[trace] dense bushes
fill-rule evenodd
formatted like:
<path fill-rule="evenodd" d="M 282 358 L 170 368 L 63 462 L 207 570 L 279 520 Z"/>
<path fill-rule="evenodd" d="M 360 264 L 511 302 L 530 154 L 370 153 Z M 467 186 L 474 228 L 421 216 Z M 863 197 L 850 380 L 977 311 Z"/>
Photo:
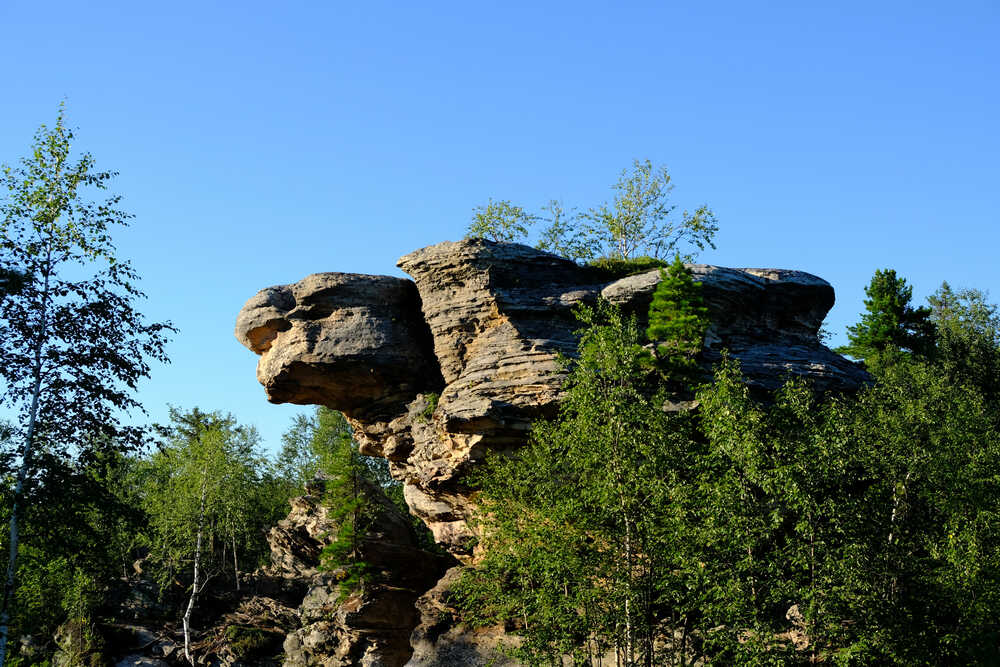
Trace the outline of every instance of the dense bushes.
<path fill-rule="evenodd" d="M 956 315 L 952 298 L 949 318 L 938 317 L 936 347 L 918 354 L 888 345 L 867 349 L 876 383 L 852 396 L 819 396 L 801 381 L 791 381 L 768 398 L 751 397 L 735 361 L 724 360 L 711 382 L 697 388 L 697 410 L 677 413 L 664 412 L 673 385 L 659 377 L 635 325 L 610 308 L 580 310 L 584 330 L 558 418 L 535 425 L 530 442 L 516 457 L 496 457 L 479 479 L 483 560 L 466 574 L 457 590 L 464 621 L 471 625 L 501 623 L 525 638 L 512 652 L 528 664 L 548 664 L 562 654 L 583 665 L 611 652 L 622 665 L 690 664 L 701 658 L 719 664 L 980 664 L 1000 661 L 1000 435 L 997 430 L 998 407 L 989 374 L 958 374 L 954 351 L 964 341 L 977 341 L 981 359 L 964 358 L 977 369 L 994 363 L 999 343 L 984 320 Z"/>

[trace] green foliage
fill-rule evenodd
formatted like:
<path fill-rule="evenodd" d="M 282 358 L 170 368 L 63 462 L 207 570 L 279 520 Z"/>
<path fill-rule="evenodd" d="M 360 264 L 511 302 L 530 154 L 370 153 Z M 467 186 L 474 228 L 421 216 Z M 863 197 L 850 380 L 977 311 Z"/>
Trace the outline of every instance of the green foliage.
<path fill-rule="evenodd" d="M 503 624 L 525 639 L 514 655 L 528 664 L 558 664 L 559 655 L 589 665 L 613 648 L 623 665 L 688 664 L 701 659 L 716 664 L 993 664 L 1000 655 L 1000 529 L 1000 438 L 994 406 L 974 382 L 958 381 L 941 371 L 957 361 L 943 354 L 934 362 L 903 354 L 880 357 L 878 383 L 851 396 L 821 397 L 801 381 L 791 381 L 763 402 L 753 398 L 735 363 L 724 359 L 712 383 L 697 391 L 698 411 L 672 415 L 661 410 L 664 393 L 648 370 L 635 326 L 603 308 L 581 312 L 586 326 L 557 420 L 535 424 L 529 444 L 512 456 L 494 456 L 480 480 L 482 562 L 467 572 L 455 591 L 465 624 Z M 991 331 L 996 312 L 979 296 L 968 296 L 962 307 L 944 292 L 937 297 L 941 337 Z"/>
<path fill-rule="evenodd" d="M 802 627 L 814 660 L 855 664 L 971 664 L 996 655 L 996 631 L 989 629 L 1000 602 L 1000 534 L 991 526 L 1000 510 L 999 439 L 981 399 L 973 390 L 951 384 L 927 363 L 904 361 L 885 368 L 881 383 L 855 397 L 819 403 L 806 386 L 790 382 L 770 406 L 753 402 L 732 363 L 721 367 L 714 386 L 700 394 L 704 427 L 710 445 L 702 480 L 712 499 L 709 542 L 722 550 L 706 562 L 717 565 L 712 575 L 727 594 L 716 620 L 730 628 L 747 628 L 765 637 L 781 632 L 780 614 L 794 602 L 803 615 Z M 727 650 L 745 654 L 736 637 L 731 637 Z"/>
<path fill-rule="evenodd" d="M 366 469 L 352 441 L 347 439 L 333 452 L 325 472 L 326 476 L 324 502 L 329 507 L 328 516 L 336 526 L 335 533 L 320 554 L 321 568 L 339 573 L 340 598 L 346 597 L 361 586 L 370 568 L 362 559 L 361 542 L 368 528 L 367 499 L 364 490 L 364 474 Z"/>
<path fill-rule="evenodd" d="M 577 361 L 572 364 L 558 420 L 535 424 L 529 445 L 514 458 L 494 457 L 480 481 L 484 560 L 464 577 L 457 590 L 466 623 L 513 623 L 526 642 L 514 654 L 529 664 L 548 664 L 560 654 L 572 655 L 579 665 L 616 648 L 629 664 L 660 663 L 671 650 L 685 654 L 691 647 L 658 644 L 656 626 L 666 599 L 672 602 L 672 613 L 685 618 L 697 608 L 703 591 L 697 586 L 698 564 L 672 559 L 671 548 L 686 543 L 687 509 L 676 494 L 676 463 L 690 457 L 689 420 L 685 415 L 670 416 L 661 409 L 663 398 L 646 392 L 650 374 L 640 331 L 616 310 L 603 303 L 595 310 L 584 307 L 579 312 L 584 325 Z"/>
<path fill-rule="evenodd" d="M 589 262 L 594 261 L 600 251 L 595 239 L 590 236 L 584 226 L 580 224 L 580 218 L 575 209 L 567 211 L 558 200 L 552 200 L 541 208 L 546 215 L 539 218 L 549 223 L 541 232 L 538 240 L 535 245 L 539 249 L 581 262 Z"/>
<path fill-rule="evenodd" d="M 602 282 L 609 282 L 632 275 L 644 273 L 654 269 L 668 267 L 669 263 L 662 259 L 646 256 L 625 259 L 606 257 L 591 260 L 585 265 L 592 274 L 595 281 Z"/>
<path fill-rule="evenodd" d="M 224 633 L 225 638 L 236 657 L 242 660 L 264 657 L 269 653 L 281 647 L 281 643 L 284 637 L 282 633 L 244 625 L 233 624 L 227 627 Z"/>
<path fill-rule="evenodd" d="M 134 559 L 132 547 L 141 537 L 145 516 L 129 499 L 134 489 L 129 473 L 134 460 L 112 451 L 85 464 L 67 460 L 44 449 L 36 453 L 38 464 L 36 471 L 26 482 L 24 491 L 26 503 L 16 574 L 18 584 L 12 607 L 11 633 L 14 638 L 25 634 L 48 639 L 69 617 L 89 617 L 102 600 L 105 592 L 103 585 L 95 588 L 76 585 L 85 582 L 107 582 L 123 575 Z M 0 518 L 9 520 L 14 483 L 9 467 L 15 443 L 7 441 L 0 444 L 5 462 L 0 504 Z M 3 540 L 2 549 L 7 551 L 10 542 Z"/>
<path fill-rule="evenodd" d="M 407 515 L 408 510 L 402 495 L 402 485 L 390 475 L 386 459 L 361 455 L 343 414 L 320 406 L 311 416 L 298 416 L 292 427 L 283 437 L 284 445 L 277 462 L 278 477 L 284 480 L 285 498 L 300 494 L 304 484 L 316 478 L 322 479 L 323 501 L 328 507 L 328 516 L 337 527 L 321 554 L 321 567 L 339 573 L 341 595 L 346 596 L 359 587 L 369 574 L 367 564 L 363 562 L 360 549 L 370 521 L 368 494 L 376 487 Z M 437 396 L 429 395 L 431 406 L 436 405 Z M 417 530 L 426 534 L 426 527 L 420 523 Z"/>
<path fill-rule="evenodd" d="M 671 218 L 676 206 L 669 203 L 669 196 L 673 188 L 670 175 L 665 167 L 654 168 L 651 161 L 636 159 L 631 170 L 624 169 L 612 188 L 616 193 L 612 203 L 593 208 L 581 216 L 587 224 L 587 235 L 595 239 L 601 248 L 604 256 L 628 259 L 640 253 L 646 253 L 656 257 L 672 254 L 681 242 L 687 243 L 702 251 L 707 246 L 714 248 L 713 238 L 718 229 L 717 222 L 711 210 L 704 206 L 700 207 L 691 215 L 686 210 L 678 221 Z"/>
<path fill-rule="evenodd" d="M 691 273 L 685 266 L 678 255 L 667 270 L 660 269 L 661 279 L 654 292 L 649 311 L 649 325 L 646 332 L 648 339 L 654 343 L 657 361 L 668 380 L 685 385 L 692 383 L 701 375 L 697 360 L 703 346 L 705 334 L 709 325 L 708 314 L 701 295 L 701 283 L 694 281 Z"/>
<path fill-rule="evenodd" d="M 342 413 L 320 406 L 310 415 L 297 415 L 289 431 L 283 435 L 283 446 L 278 456 L 275 467 L 277 477 L 283 481 L 285 499 L 300 495 L 305 484 L 314 479 L 335 476 L 342 467 L 342 458 L 347 448 L 358 449 L 350 428 Z M 366 456 L 356 453 L 364 476 L 378 486 L 398 504 L 403 502 L 401 484 L 390 475 L 387 460 L 381 457 Z"/>
<path fill-rule="evenodd" d="M 9 479 L 9 560 L 0 615 L 0 662 L 6 660 L 11 601 L 15 599 L 17 563 L 23 519 L 39 515 L 31 505 L 40 493 L 67 498 L 67 490 L 39 482 L 71 472 L 77 482 L 82 471 L 114 453 L 137 449 L 145 440 L 141 428 L 129 425 L 128 411 L 142 410 L 134 395 L 140 380 L 149 376 L 150 361 L 165 362 L 166 335 L 174 329 L 167 323 L 147 323 L 135 306 L 144 296 L 137 286 L 138 276 L 129 262 L 116 256 L 110 230 L 126 225 L 131 216 L 119 208 L 120 196 L 101 196 L 115 173 L 97 170 L 89 153 L 74 159 L 70 153 L 74 132 L 66 127 L 61 107 L 54 127 L 43 126 L 37 131 L 30 155 L 15 166 L 5 165 L 0 173 L 0 265 L 4 270 L 4 295 L 0 302 L 0 405 L 18 414 L 19 448 L 7 452 L 4 463 L 17 470 L 17 480 Z M 20 280 L 16 290 L 9 289 L 13 274 Z M 82 507 L 90 506 L 89 499 L 78 498 Z"/>
<path fill-rule="evenodd" d="M 266 551 L 262 530 L 277 521 L 285 510 L 283 499 L 278 503 L 269 491 L 269 481 L 261 472 L 266 470 L 266 462 L 260 451 L 259 437 L 255 429 L 237 424 L 231 416 L 194 409 L 187 413 L 171 407 L 171 424 L 161 429 L 165 439 L 141 469 L 142 503 L 148 515 L 151 535 L 151 553 L 159 579 L 164 586 L 176 577 L 185 577 L 195 556 L 198 532 L 203 530 L 204 544 L 210 545 L 202 555 L 202 566 L 207 572 L 226 573 L 234 579 L 241 562 L 244 569 L 253 569 Z"/>
<path fill-rule="evenodd" d="M 318 407 L 311 415 L 296 415 L 291 427 L 282 437 L 282 447 L 276 462 L 276 470 L 279 477 L 287 482 L 287 496 L 292 497 L 301 493 L 304 485 L 318 476 L 329 474 L 343 449 L 352 439 L 351 431 L 342 414 L 324 407 Z"/>
<path fill-rule="evenodd" d="M 915 308 L 911 305 L 912 287 L 892 269 L 876 271 L 869 285 L 865 288 L 866 298 L 864 302 L 866 310 L 858 324 L 848 327 L 849 345 L 838 348 L 837 352 L 877 365 L 879 355 L 893 355 L 899 352 L 927 357 L 932 352 L 934 344 L 934 327 L 930 320 L 930 309 L 922 307 Z"/>
<path fill-rule="evenodd" d="M 953 290 L 946 281 L 929 300 L 931 308 L 930 318 L 937 330 L 937 341 L 935 359 L 951 381 L 966 383 L 979 390 L 990 404 L 1000 406 L 1000 317 L 997 306 L 988 302 L 986 293 L 973 289 Z"/>
<path fill-rule="evenodd" d="M 417 420 L 423 423 L 426 423 L 430 421 L 437 407 L 440 397 L 439 393 L 430 393 L 425 395 L 426 405 L 419 415 L 417 416 Z"/>
<path fill-rule="evenodd" d="M 18 271 L 24 279 L 19 291 L 0 300 L 0 376 L 5 382 L 2 403 L 22 411 L 22 427 L 26 432 L 35 378 L 41 377 L 37 431 L 44 434 L 50 446 L 66 451 L 91 452 L 98 444 L 123 449 L 142 443 L 141 430 L 123 425 L 122 411 L 141 408 L 133 395 L 139 381 L 149 375 L 149 360 L 165 362 L 164 347 L 170 324 L 144 322 L 134 305 L 144 297 L 136 284 L 139 278 L 129 262 L 116 256 L 110 230 L 127 224 L 131 215 L 119 209 L 120 195 L 89 199 L 105 190 L 116 173 L 96 170 L 93 157 L 86 153 L 74 161 L 70 147 L 75 133 L 65 125 L 62 108 L 53 127 L 42 126 L 36 134 L 31 156 L 14 166 L 4 165 L 0 178 L 5 195 L 0 201 L 0 266 Z"/>
<path fill-rule="evenodd" d="M 627 261 L 650 255 L 657 258 L 677 253 L 683 245 L 700 251 L 714 246 L 713 239 L 719 228 L 713 211 L 702 205 L 692 213 L 684 211 L 677 220 L 675 214 L 676 206 L 670 203 L 669 196 L 673 188 L 670 177 L 665 167 L 655 168 L 650 160 L 634 160 L 631 170 L 625 168 L 612 188 L 616 192 L 613 201 L 581 213 L 573 209 L 567 211 L 560 202 L 553 200 L 543 207 L 544 216 L 534 215 L 506 200 L 490 201 L 487 206 L 475 209 L 473 220 L 467 231 L 467 237 L 491 239 L 497 241 L 514 241 L 528 238 L 530 229 L 536 222 L 547 221 L 536 242 L 538 248 L 580 262 L 590 262 L 596 259 Z M 693 253 L 682 255 L 687 260 L 693 259 Z"/>
<path fill-rule="evenodd" d="M 513 205 L 508 199 L 494 202 L 491 198 L 486 206 L 480 206 L 474 209 L 472 221 L 467 229 L 466 238 L 483 238 L 494 241 L 510 242 L 526 238 L 530 227 L 537 221 L 537 217 L 526 212 L 519 206 Z"/>

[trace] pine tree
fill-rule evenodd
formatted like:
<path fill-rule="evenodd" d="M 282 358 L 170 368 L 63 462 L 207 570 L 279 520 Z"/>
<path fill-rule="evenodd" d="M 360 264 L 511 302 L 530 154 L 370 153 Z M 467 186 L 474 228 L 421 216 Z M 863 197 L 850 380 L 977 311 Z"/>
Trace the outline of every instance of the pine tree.
<path fill-rule="evenodd" d="M 873 357 L 886 352 L 898 351 L 917 356 L 927 356 L 932 353 L 934 346 L 934 326 L 930 320 L 931 310 L 925 307 L 914 308 L 911 304 L 912 296 L 912 287 L 892 269 L 876 271 L 865 292 L 867 297 L 864 302 L 866 310 L 857 324 L 848 327 L 849 345 L 837 348 L 837 352 L 860 360 L 871 361 Z"/>
<path fill-rule="evenodd" d="M 701 293 L 701 283 L 695 281 L 678 254 L 667 270 L 660 269 L 661 282 L 657 285 L 649 311 L 649 325 L 646 332 L 647 336 L 656 346 L 656 356 L 659 364 L 667 378 L 675 382 L 686 384 L 697 378 L 699 371 L 697 356 L 701 352 L 705 335 L 709 322 Z"/>

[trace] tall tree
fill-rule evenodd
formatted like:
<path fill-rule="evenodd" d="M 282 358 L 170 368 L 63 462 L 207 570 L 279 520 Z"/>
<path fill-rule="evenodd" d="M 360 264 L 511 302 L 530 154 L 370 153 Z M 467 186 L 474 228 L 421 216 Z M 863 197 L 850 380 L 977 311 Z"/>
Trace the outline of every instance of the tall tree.
<path fill-rule="evenodd" d="M 932 319 L 937 331 L 935 360 L 945 371 L 952 382 L 968 383 L 979 390 L 986 400 L 994 404 L 1000 403 L 1000 313 L 996 304 L 990 303 L 986 294 L 976 289 L 965 289 L 955 290 L 946 281 L 929 299 Z"/>
<path fill-rule="evenodd" d="M 4 166 L 0 181 L 7 193 L 0 204 L 0 264 L 22 271 L 23 283 L 19 291 L 0 300 L 0 375 L 6 383 L 1 402 L 20 411 L 20 463 L 12 501 L 8 566 L 0 615 L 0 664 L 6 658 L 10 616 L 9 606 L 14 595 L 20 519 L 23 511 L 25 481 L 36 464 L 32 456 L 41 441 L 50 453 L 87 460 L 102 451 L 134 448 L 141 442 L 141 429 L 124 424 L 123 414 L 141 408 L 134 395 L 139 380 L 149 375 L 151 360 L 166 361 L 164 350 L 169 324 L 145 322 L 135 303 L 145 297 L 135 284 L 139 278 L 129 262 L 116 257 L 110 234 L 113 227 L 126 225 L 131 216 L 119 208 L 120 197 L 115 195 L 92 201 L 87 195 L 105 189 L 115 173 L 97 170 L 89 153 L 73 160 L 70 153 L 74 132 L 66 127 L 61 107 L 55 125 L 37 130 L 31 154 L 16 166 Z"/>
<path fill-rule="evenodd" d="M 879 354 L 892 351 L 901 351 L 907 354 L 927 357 L 934 349 L 934 327 L 930 320 L 931 309 L 911 306 L 912 287 L 892 269 L 876 270 L 870 283 L 865 289 L 865 311 L 857 324 L 848 327 L 848 345 L 838 348 L 837 352 L 870 362 Z"/>

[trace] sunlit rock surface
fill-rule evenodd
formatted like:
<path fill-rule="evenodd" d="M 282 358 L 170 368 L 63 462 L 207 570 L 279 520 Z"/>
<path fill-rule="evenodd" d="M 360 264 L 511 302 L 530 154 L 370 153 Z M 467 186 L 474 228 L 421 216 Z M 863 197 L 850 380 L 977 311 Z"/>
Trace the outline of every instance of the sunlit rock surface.
<path fill-rule="evenodd" d="M 461 560 L 470 560 L 473 535 L 467 524 L 473 508 L 462 478 L 489 451 L 522 446 L 533 420 L 557 413 L 564 379 L 560 355 L 573 356 L 576 348 L 574 305 L 603 298 L 636 315 L 642 325 L 660 275 L 657 270 L 608 282 L 592 269 L 523 245 L 471 239 L 428 246 L 402 257 L 397 265 L 414 280 L 354 274 L 324 273 L 310 275 L 293 285 L 266 288 L 249 300 L 237 318 L 236 337 L 260 356 L 256 373 L 270 401 L 325 405 L 345 412 L 364 453 L 388 458 L 393 476 L 402 481 L 409 509 L 426 523 L 437 541 Z M 800 271 L 688 265 L 701 287 L 711 321 L 702 356 L 707 369 L 726 351 L 739 362 L 750 385 L 773 389 L 792 376 L 806 378 L 823 391 L 854 390 L 869 380 L 862 368 L 822 346 L 817 333 L 834 300 L 834 289 L 823 279 Z M 419 664 L 437 664 L 425 635 Z"/>

